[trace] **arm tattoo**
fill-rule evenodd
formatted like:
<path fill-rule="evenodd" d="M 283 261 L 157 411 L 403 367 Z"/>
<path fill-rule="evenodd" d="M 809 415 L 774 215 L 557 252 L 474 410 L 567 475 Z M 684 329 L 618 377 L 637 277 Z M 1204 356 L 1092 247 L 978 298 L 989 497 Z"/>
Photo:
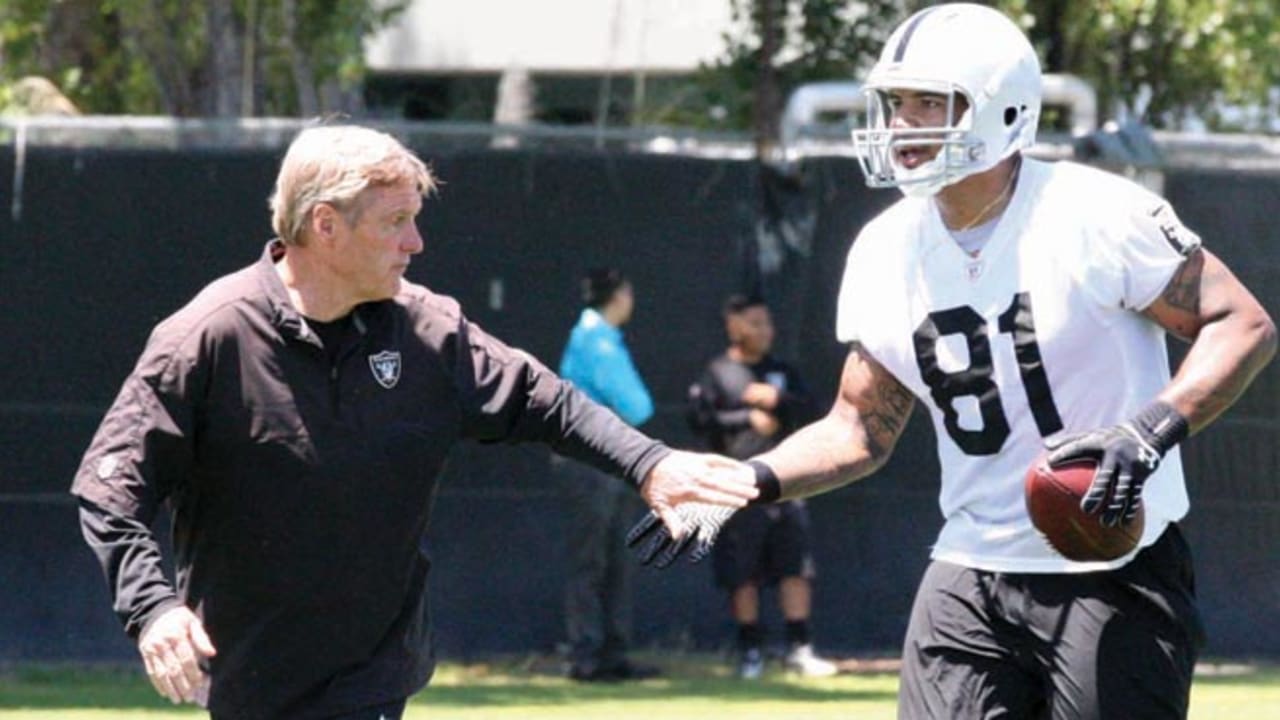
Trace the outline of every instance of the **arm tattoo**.
<path fill-rule="evenodd" d="M 1184 261 L 1168 284 L 1162 295 L 1164 302 L 1173 308 L 1194 315 L 1198 315 L 1200 311 L 1200 288 L 1204 263 L 1203 253 L 1195 252 Z"/>
<path fill-rule="evenodd" d="M 765 458 L 783 477 L 783 497 L 794 498 L 817 494 L 851 482 L 874 471 L 887 459 L 914 406 L 914 398 L 905 387 L 855 343 L 850 349 L 841 377 L 841 388 L 834 407 L 828 416 L 800 429 L 776 448 L 765 454 Z"/>
<path fill-rule="evenodd" d="M 866 433 L 868 449 L 874 457 L 884 457 L 896 443 L 897 438 L 903 429 L 914 404 L 914 396 L 892 376 L 875 362 L 874 358 L 856 343 L 851 348 L 851 353 L 863 358 L 863 362 L 873 364 L 874 383 L 870 389 L 870 396 L 858 405 L 860 418 Z"/>
<path fill-rule="evenodd" d="M 862 417 L 867 433 L 867 437 L 872 453 L 876 456 L 883 456 L 893 446 L 904 427 L 914 401 L 913 396 L 895 380 L 885 379 L 875 389 L 875 403 L 864 411 Z"/>

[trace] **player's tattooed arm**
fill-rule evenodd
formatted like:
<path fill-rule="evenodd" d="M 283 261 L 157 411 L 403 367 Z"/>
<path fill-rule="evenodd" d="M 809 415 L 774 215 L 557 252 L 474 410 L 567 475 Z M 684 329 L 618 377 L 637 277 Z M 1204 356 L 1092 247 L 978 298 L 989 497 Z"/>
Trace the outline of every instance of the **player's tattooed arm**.
<path fill-rule="evenodd" d="M 1276 352 L 1276 332 L 1274 323 L 1256 299 L 1219 258 L 1202 248 L 1190 254 L 1159 297 L 1143 313 L 1172 334 L 1192 344 L 1171 382 L 1159 396 L 1186 417 L 1193 433 L 1209 424 L 1235 401 Z"/>
<path fill-rule="evenodd" d="M 1201 315 L 1201 285 L 1205 282 L 1212 284 L 1222 281 L 1220 277 L 1205 277 L 1207 251 L 1201 249 L 1191 253 L 1181 265 L 1160 296 L 1146 311 L 1147 315 L 1175 336 L 1187 341 L 1193 340 L 1203 322 Z M 1219 262 L 1214 275 L 1226 270 Z"/>
<path fill-rule="evenodd" d="M 780 480 L 783 498 L 802 497 L 815 494 L 849 483 L 878 469 L 889 457 L 911 414 L 915 399 L 903 385 L 856 342 L 851 348 L 842 371 L 839 391 L 830 412 L 823 418 L 799 430 L 778 447 L 759 458 L 773 469 Z"/>

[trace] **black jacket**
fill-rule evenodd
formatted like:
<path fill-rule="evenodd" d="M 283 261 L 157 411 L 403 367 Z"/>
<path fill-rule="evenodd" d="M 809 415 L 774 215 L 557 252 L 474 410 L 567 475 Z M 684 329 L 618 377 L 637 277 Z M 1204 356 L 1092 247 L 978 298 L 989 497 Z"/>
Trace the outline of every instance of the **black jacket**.
<path fill-rule="evenodd" d="M 192 302 L 157 326 L 85 455 L 71 489 L 82 501 L 82 527 L 107 576 L 116 611 L 135 639 L 156 615 L 182 601 L 199 613 L 219 653 L 211 661 L 211 712 L 237 718 L 313 717 L 405 697 L 424 686 L 433 669 L 425 585 L 430 563 L 424 546 L 436 478 L 451 447 L 464 437 L 484 442 L 541 441 L 556 451 L 640 481 L 669 450 L 627 426 L 528 355 L 491 337 L 464 317 L 455 301 L 405 281 L 394 300 L 359 305 L 341 347 L 326 349 L 292 306 L 272 264 L 284 247 L 270 243 L 259 263 L 211 283 Z M 164 578 L 150 524 L 166 500 L 172 511 L 177 590 Z"/>

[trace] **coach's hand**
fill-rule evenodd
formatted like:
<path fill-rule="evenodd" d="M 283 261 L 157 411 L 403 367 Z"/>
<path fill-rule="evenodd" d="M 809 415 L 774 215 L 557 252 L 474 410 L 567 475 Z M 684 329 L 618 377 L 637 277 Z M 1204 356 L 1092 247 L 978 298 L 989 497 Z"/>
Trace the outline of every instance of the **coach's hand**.
<path fill-rule="evenodd" d="M 1100 522 L 1107 527 L 1134 520 L 1141 503 L 1142 489 L 1146 480 L 1158 467 L 1162 457 L 1188 434 L 1188 423 L 1178 412 L 1164 402 L 1155 402 L 1126 423 L 1063 437 L 1047 444 L 1049 466 L 1055 467 L 1081 459 L 1091 459 L 1098 463 L 1094 478 L 1089 490 L 1081 501 L 1081 509 L 1089 514 L 1100 513 Z"/>
<path fill-rule="evenodd" d="M 651 471 L 641 486 L 641 495 L 650 508 L 666 525 L 674 537 L 683 537 L 685 524 L 682 519 L 673 509 L 681 503 L 698 502 L 735 508 L 744 506 L 758 495 L 752 472 L 746 465 L 731 459 L 715 455 L 673 451 L 659 462 Z"/>
<path fill-rule="evenodd" d="M 139 639 L 138 645 L 148 675 L 157 692 L 174 703 L 193 702 L 202 706 L 206 704 L 209 690 L 209 676 L 200 666 L 201 661 L 215 655 L 216 651 L 199 618 L 185 606 L 179 605 L 164 612 L 147 626 Z"/>
<path fill-rule="evenodd" d="M 672 534 L 669 524 L 664 524 L 657 514 L 651 511 L 629 531 L 626 539 L 627 545 L 635 550 L 641 563 L 647 565 L 652 564 L 658 568 L 665 568 L 688 550 L 690 562 L 698 562 L 709 553 L 723 525 L 738 508 L 691 502 L 678 505 L 674 511 L 679 518 L 684 533 L 677 537 Z"/>
<path fill-rule="evenodd" d="M 756 459 L 743 463 L 716 456 L 694 455 L 706 465 L 700 480 L 714 482 L 715 487 L 724 489 L 709 493 L 687 493 L 688 501 L 682 501 L 684 497 L 657 498 L 651 495 L 648 486 L 642 489 L 653 510 L 630 530 L 626 539 L 628 546 L 637 550 L 640 562 L 663 568 L 668 566 L 685 551 L 690 550 L 690 561 L 697 562 L 709 553 L 723 525 L 733 513 L 746 504 L 770 503 L 780 499 L 781 489 L 778 478 L 768 465 Z M 727 493 L 727 498 L 716 499 Z M 723 500 L 732 499 L 732 503 Z"/>

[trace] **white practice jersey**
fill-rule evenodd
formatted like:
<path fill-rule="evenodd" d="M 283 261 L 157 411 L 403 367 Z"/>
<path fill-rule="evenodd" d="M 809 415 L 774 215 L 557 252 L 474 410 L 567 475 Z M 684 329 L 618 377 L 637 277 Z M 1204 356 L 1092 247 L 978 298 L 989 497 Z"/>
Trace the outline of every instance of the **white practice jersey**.
<path fill-rule="evenodd" d="M 850 251 L 838 303 L 837 335 L 842 342 L 857 342 L 929 409 L 937 436 L 941 476 L 940 504 L 945 523 L 932 552 L 935 559 L 986 570 L 1012 572 L 1083 572 L 1121 566 L 1133 555 L 1110 562 L 1073 563 L 1054 552 L 1032 526 L 1024 502 L 1024 476 L 1050 436 L 1107 426 L 1129 419 L 1156 396 L 1170 378 L 1164 330 L 1140 314 L 1163 290 L 1200 239 L 1182 225 L 1166 201 L 1125 178 L 1069 162 L 1049 163 L 1024 158 L 1015 194 L 977 258 L 962 251 L 943 224 L 933 200 L 905 198 L 865 226 Z M 1146 522 L 1141 548 L 1153 543 L 1170 521 L 1180 519 L 1189 508 L 1180 458 L 1174 448 L 1143 488 Z"/>

